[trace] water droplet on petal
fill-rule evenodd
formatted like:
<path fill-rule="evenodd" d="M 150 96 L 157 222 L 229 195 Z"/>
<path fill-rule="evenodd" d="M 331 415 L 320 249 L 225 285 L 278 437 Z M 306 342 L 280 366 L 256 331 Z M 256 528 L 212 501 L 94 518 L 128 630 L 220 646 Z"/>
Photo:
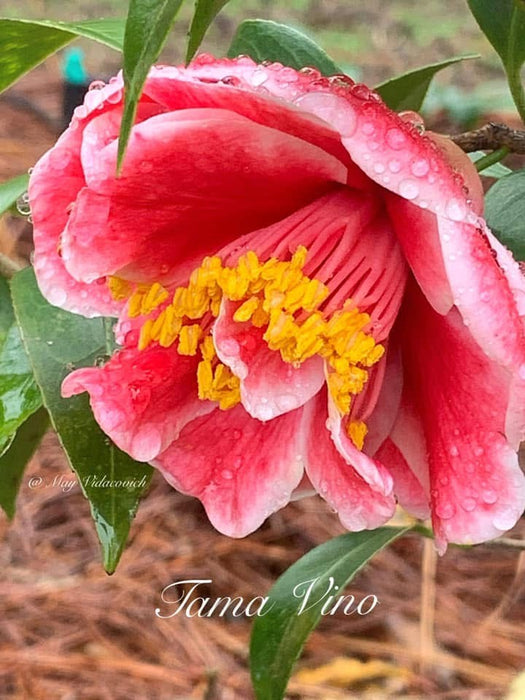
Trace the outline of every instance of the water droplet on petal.
<path fill-rule="evenodd" d="M 466 498 L 462 501 L 461 505 L 464 510 L 468 512 L 469 512 L 473 511 L 476 507 L 476 500 L 472 498 Z"/>
<path fill-rule="evenodd" d="M 373 168 L 376 173 L 380 174 L 384 172 L 385 171 L 385 167 L 382 163 L 378 162 L 374 164 Z"/>
<path fill-rule="evenodd" d="M 103 89 L 106 85 L 104 81 L 100 80 L 96 80 L 91 82 L 88 88 L 89 91 L 95 90 L 99 90 Z"/>
<path fill-rule="evenodd" d="M 48 290 L 46 295 L 47 299 L 52 305 L 61 306 L 65 303 L 67 299 L 67 295 L 65 290 L 61 288 L 57 287 L 53 287 Z"/>
<path fill-rule="evenodd" d="M 455 457 L 459 455 L 459 451 L 457 447 L 458 446 L 453 445 L 452 447 L 451 445 L 449 452 L 451 456 Z"/>
<path fill-rule="evenodd" d="M 498 500 L 498 496 L 496 492 L 492 489 L 487 489 L 482 491 L 481 495 L 484 502 L 488 504 L 492 504 L 496 502 Z"/>
<path fill-rule="evenodd" d="M 16 204 L 17 211 L 23 216 L 28 216 L 31 212 L 29 201 L 29 196 L 27 192 L 25 192 L 17 199 Z"/>
<path fill-rule="evenodd" d="M 493 520 L 493 525 L 498 529 L 504 531 L 511 529 L 515 524 L 519 516 L 514 510 L 509 508 L 503 510 L 496 515 Z"/>
<path fill-rule="evenodd" d="M 225 469 L 221 471 L 221 475 L 224 479 L 229 480 L 231 480 L 233 477 L 234 476 L 232 471 L 230 470 Z"/>
<path fill-rule="evenodd" d="M 464 219 L 466 212 L 466 204 L 459 199 L 453 198 L 447 203 L 445 211 L 448 217 L 454 221 L 461 221 Z"/>
<path fill-rule="evenodd" d="M 426 159 L 418 159 L 413 161 L 410 168 L 413 175 L 417 177 L 424 177 L 428 173 L 430 169 L 430 165 Z"/>
<path fill-rule="evenodd" d="M 402 167 L 402 166 L 401 162 L 397 159 L 391 159 L 388 164 L 389 170 L 393 173 L 401 172 L 400 171 Z"/>
<path fill-rule="evenodd" d="M 242 436 L 242 432 L 240 430 L 236 429 L 233 432 L 233 437 L 235 440 L 239 440 Z"/>
<path fill-rule="evenodd" d="M 415 199 L 419 193 L 419 186 L 416 181 L 408 179 L 401 181 L 399 188 L 399 194 L 404 198 L 411 200 Z"/>
<path fill-rule="evenodd" d="M 389 147 L 395 150 L 399 150 L 403 149 L 406 145 L 407 138 L 401 129 L 397 128 L 392 128 L 387 131 L 386 136 L 386 142 Z"/>
<path fill-rule="evenodd" d="M 484 451 L 483 447 L 479 446 L 474 448 L 474 455 L 478 457 L 482 455 L 484 452 Z"/>
<path fill-rule="evenodd" d="M 253 73 L 251 77 L 251 82 L 253 86 L 258 87 L 264 84 L 268 78 L 268 72 L 258 67 Z"/>
<path fill-rule="evenodd" d="M 449 519 L 453 517 L 456 511 L 454 505 L 447 503 L 443 503 L 438 505 L 435 509 L 436 515 L 440 518 L 444 520 Z"/>

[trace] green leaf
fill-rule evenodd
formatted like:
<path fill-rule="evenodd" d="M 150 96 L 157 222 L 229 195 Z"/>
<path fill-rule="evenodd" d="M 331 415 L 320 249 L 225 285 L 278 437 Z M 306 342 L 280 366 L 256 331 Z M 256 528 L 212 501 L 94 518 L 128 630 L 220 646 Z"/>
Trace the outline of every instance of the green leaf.
<path fill-rule="evenodd" d="M 203 39 L 208 28 L 222 8 L 226 5 L 229 0 L 196 0 L 195 12 L 190 26 L 186 59 L 187 64 L 193 58 Z"/>
<path fill-rule="evenodd" d="M 120 169 L 135 117 L 139 98 L 150 67 L 157 60 L 181 5 L 183 0 L 130 0 L 124 40 L 124 64 L 123 71 L 125 87 L 125 103 L 119 139 L 118 156 L 118 168 Z"/>
<path fill-rule="evenodd" d="M 45 408 L 40 408 L 37 412 L 30 416 L 26 422 L 20 427 L 9 448 L 0 458 L 0 504 L 10 520 L 14 516 L 16 499 L 25 467 L 32 456 L 46 431 L 49 424 L 49 418 Z"/>
<path fill-rule="evenodd" d="M 491 43 L 502 60 L 507 76 L 511 92 L 521 117 L 525 122 L 525 94 L 521 80 L 521 68 L 525 60 L 525 0 L 468 0 L 470 9 L 481 29 Z"/>
<path fill-rule="evenodd" d="M 300 653 L 308 636 L 319 622 L 323 607 L 329 597 L 341 591 L 376 553 L 409 529 L 384 527 L 371 531 L 345 534 L 315 548 L 290 567 L 277 581 L 268 594 L 268 601 L 255 621 L 252 632 L 250 651 L 251 673 L 257 700 L 279 700 L 283 698 L 292 668 Z"/>
<path fill-rule="evenodd" d="M 32 369 L 21 339 L 12 308 L 8 284 L 4 279 L 0 277 L 0 454 L 8 448 L 17 430 L 42 404 L 41 394 L 35 382 Z"/>
<path fill-rule="evenodd" d="M 419 68 L 383 82 L 375 88 L 387 105 L 392 109 L 397 111 L 408 110 L 419 111 L 422 105 L 434 75 L 445 68 L 461 61 L 480 57 L 476 53 L 462 56 L 455 57 Z"/>
<path fill-rule="evenodd" d="M 30 70 L 39 64 L 49 56 L 65 46 L 78 37 L 91 39 L 117 50 L 122 50 L 124 23 L 122 19 L 109 19 L 89 20 L 78 22 L 65 22 L 42 20 L 29 20 L 0 18 L 0 93 Z"/>
<path fill-rule="evenodd" d="M 505 176 L 510 174 L 514 171 L 501 163 L 497 162 L 481 170 L 480 174 L 484 176 L 500 179 Z M 484 151 L 475 151 L 467 154 L 475 164 L 487 155 Z"/>
<path fill-rule="evenodd" d="M 328 76 L 342 73 L 342 71 L 324 51 L 311 39 L 296 29 L 271 21 L 255 19 L 257 20 L 246 20 L 239 25 L 228 52 L 228 57 L 235 57 L 242 54 L 250 56 L 255 62 L 261 62 L 266 60 L 278 62 L 298 70 L 304 67 L 311 67 L 316 68 L 324 75 Z"/>
<path fill-rule="evenodd" d="M 102 546 L 104 565 L 109 574 L 114 571 L 126 542 L 130 526 L 141 496 L 147 487 L 153 469 L 148 465 L 136 462 L 113 445 L 97 425 L 93 417 L 86 394 L 66 400 L 61 398 L 60 389 L 63 378 L 75 368 L 93 365 L 106 359 L 111 349 L 107 340 L 111 331 L 108 319 L 87 319 L 50 306 L 39 292 L 32 269 L 28 268 L 16 274 L 11 283 L 15 311 L 33 368 L 52 422 L 85 495 L 89 500 L 98 535 Z M 108 480 L 134 480 L 132 486 L 96 486 L 104 477 Z"/>
<path fill-rule="evenodd" d="M 29 174 L 23 174 L 0 184 L 0 216 L 10 209 L 16 202 L 20 196 L 26 192 L 28 186 L 29 178 Z"/>
<path fill-rule="evenodd" d="M 516 259 L 525 261 L 525 229 L 523 223 L 525 219 L 525 168 L 501 178 L 490 188 L 485 198 L 485 218 L 490 228 L 500 241 L 513 252 Z"/>

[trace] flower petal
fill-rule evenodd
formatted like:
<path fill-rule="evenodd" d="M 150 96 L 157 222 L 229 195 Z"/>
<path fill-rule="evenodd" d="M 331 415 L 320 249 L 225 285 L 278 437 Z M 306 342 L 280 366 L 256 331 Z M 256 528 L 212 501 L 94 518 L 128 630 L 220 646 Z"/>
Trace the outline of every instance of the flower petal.
<path fill-rule="evenodd" d="M 302 406 L 320 390 L 325 381 L 323 361 L 319 356 L 314 356 L 297 367 L 282 360 L 280 353 L 269 349 L 263 338 L 264 329 L 254 327 L 250 322 L 237 322 L 233 320 L 233 315 L 239 304 L 223 301 L 221 311 L 213 330 L 214 343 L 219 357 L 241 381 L 241 398 L 243 406 L 251 416 L 265 422 Z"/>
<path fill-rule="evenodd" d="M 173 347 L 166 349 L 152 346 L 144 351 L 125 349 L 115 354 L 103 368 L 81 368 L 67 376 L 62 385 L 62 395 L 66 398 L 85 391 L 89 392 L 91 405 L 95 418 L 104 432 L 109 435 L 118 447 L 139 461 L 151 461 L 175 439 L 186 424 L 194 418 L 211 412 L 214 408 L 214 403 L 199 400 L 197 396 L 197 358 L 180 356 Z"/>
<path fill-rule="evenodd" d="M 95 277 L 117 273 L 124 277 L 147 281 L 172 278 L 177 267 L 191 259 L 197 265 L 206 254 L 215 252 L 227 242 L 246 232 L 272 223 L 326 192 L 337 182 L 346 182 L 346 169 L 338 160 L 315 146 L 225 110 L 195 109 L 155 116 L 133 127 L 121 177 L 114 178 L 118 141 L 112 142 L 98 153 L 95 168 L 78 198 L 63 237 L 64 255 L 68 269 L 76 278 L 89 281 Z"/>
<path fill-rule="evenodd" d="M 407 392 L 422 420 L 429 455 L 431 495 L 434 525 L 438 546 L 442 552 L 448 541 L 472 544 L 496 537 L 513 526 L 525 508 L 525 478 L 519 466 L 517 456 L 506 440 L 504 430 L 512 373 L 489 359 L 472 337 L 457 311 L 453 310 L 445 317 L 436 314 L 416 287 L 412 286 L 402 311 L 401 328 Z"/>
<path fill-rule="evenodd" d="M 361 453 L 353 445 L 348 447 L 348 460 L 343 458 L 331 439 L 329 430 L 324 428 L 327 414 L 326 403 L 326 392 L 323 391 L 304 407 L 304 446 L 303 450 L 306 457 L 306 469 L 308 477 L 321 496 L 336 510 L 343 525 L 348 529 L 354 531 L 373 529 L 382 525 L 392 516 L 395 509 L 395 501 L 392 494 L 373 489 L 367 482 L 363 480 L 354 467 L 363 461 L 371 459 Z"/>
<path fill-rule="evenodd" d="M 258 528 L 270 514 L 286 505 L 303 476 L 303 467 L 299 449 L 301 410 L 292 412 L 268 422 L 263 423 L 249 416 L 242 406 L 226 411 L 215 409 L 210 415 L 195 419 L 183 429 L 179 438 L 155 460 L 155 464 L 171 484 L 178 490 L 196 497 L 201 500 L 214 527 L 224 534 L 233 537 L 244 537 Z"/>
<path fill-rule="evenodd" d="M 387 438 L 376 453 L 375 458 L 381 461 L 388 469 L 394 480 L 394 492 L 399 503 L 407 512 L 416 517 L 423 520 L 427 519 L 430 515 L 430 511 L 429 498 L 416 476 L 404 458 L 401 452 L 391 439 Z"/>

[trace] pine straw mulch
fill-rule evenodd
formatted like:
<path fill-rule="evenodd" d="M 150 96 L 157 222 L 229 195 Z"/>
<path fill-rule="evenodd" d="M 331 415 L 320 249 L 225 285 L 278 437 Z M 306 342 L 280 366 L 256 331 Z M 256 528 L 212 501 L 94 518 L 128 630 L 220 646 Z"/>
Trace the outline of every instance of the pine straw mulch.
<path fill-rule="evenodd" d="M 280 573 L 311 548 L 342 532 L 336 517 L 317 497 L 303 500 L 274 515 L 257 533 L 243 540 L 228 539 L 212 530 L 198 501 L 176 493 L 157 477 L 133 524 L 129 543 L 115 574 L 107 577 L 100 563 L 98 546 L 87 504 L 76 485 L 68 493 L 53 485 L 32 490 L 28 483 L 31 475 L 41 475 L 48 484 L 61 475 L 72 478 L 54 435 L 49 434 L 23 479 L 14 523 L 0 516 L 0 612 L 0 697 L 33 700 L 86 700 L 175 699 L 232 700 L 253 698 L 246 661 L 251 622 L 245 618 L 158 618 L 157 607 L 166 616 L 174 609 L 161 601 L 161 591 L 170 583 L 187 579 L 213 579 L 200 595 L 253 597 L 265 594 Z M 309 641 L 289 689 L 289 698 L 468 698 L 472 700 L 500 698 L 524 662 L 525 647 L 524 553 L 484 545 L 468 550 L 453 548 L 436 564 L 436 603 L 432 607 L 434 555 L 421 538 L 409 535 L 377 556 L 348 589 L 358 599 L 372 592 L 381 602 L 369 616 L 326 616 Z M 435 612 L 435 639 L 432 644 L 432 608 Z M 525 537 L 524 522 L 514 532 Z M 421 623 L 422 593 L 425 601 Z"/>

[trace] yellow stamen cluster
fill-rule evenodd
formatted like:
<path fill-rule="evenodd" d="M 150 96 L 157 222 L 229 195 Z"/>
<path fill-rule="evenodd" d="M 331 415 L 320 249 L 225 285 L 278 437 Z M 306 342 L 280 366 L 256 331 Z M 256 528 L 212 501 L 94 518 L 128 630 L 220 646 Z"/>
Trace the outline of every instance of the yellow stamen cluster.
<path fill-rule="evenodd" d="M 233 407 L 240 402 L 240 379 L 234 375 L 228 367 L 218 361 L 215 350 L 212 338 L 208 335 L 204 339 L 200 347 L 203 360 L 198 365 L 197 373 L 198 387 L 198 395 L 201 400 L 207 400 L 218 401 L 221 409 L 226 410 Z"/>
<path fill-rule="evenodd" d="M 348 421 L 347 430 L 348 435 L 359 450 L 362 450 L 364 443 L 365 438 L 368 432 L 368 429 L 366 425 L 363 421 L 355 420 Z"/>
<path fill-rule="evenodd" d="M 217 358 L 212 339 L 197 322 L 189 325 L 186 321 L 218 316 L 222 299 L 239 303 L 232 318 L 237 322 L 248 322 L 257 327 L 266 328 L 263 338 L 271 350 L 279 351 L 284 360 L 297 366 L 315 355 L 323 356 L 328 366 L 328 386 L 337 408 L 344 415 L 350 412 L 352 397 L 362 392 L 368 377 L 368 369 L 382 357 L 384 350 L 365 329 L 371 321 L 368 314 L 359 312 L 349 301 L 327 319 L 319 309 L 330 292 L 322 282 L 303 273 L 307 255 L 307 249 L 300 245 L 289 262 L 273 258 L 262 263 L 253 250 L 240 257 L 236 266 L 226 268 L 219 257 L 207 257 L 191 275 L 188 286 L 176 288 L 171 301 L 155 318 L 147 319 L 140 330 L 139 349 L 145 349 L 153 340 L 166 348 L 178 340 L 178 353 L 185 355 L 203 354 L 198 369 L 199 398 L 219 401 L 221 408 L 230 408 L 240 400 L 239 381 Z M 148 315 L 169 299 L 169 293 L 158 282 L 149 287 L 138 284 L 130 296 L 127 282 L 111 278 L 110 288 L 114 296 L 129 294 L 129 316 Z M 366 434 L 366 425 L 360 421 L 349 421 L 347 432 L 357 446 L 362 445 Z"/>

